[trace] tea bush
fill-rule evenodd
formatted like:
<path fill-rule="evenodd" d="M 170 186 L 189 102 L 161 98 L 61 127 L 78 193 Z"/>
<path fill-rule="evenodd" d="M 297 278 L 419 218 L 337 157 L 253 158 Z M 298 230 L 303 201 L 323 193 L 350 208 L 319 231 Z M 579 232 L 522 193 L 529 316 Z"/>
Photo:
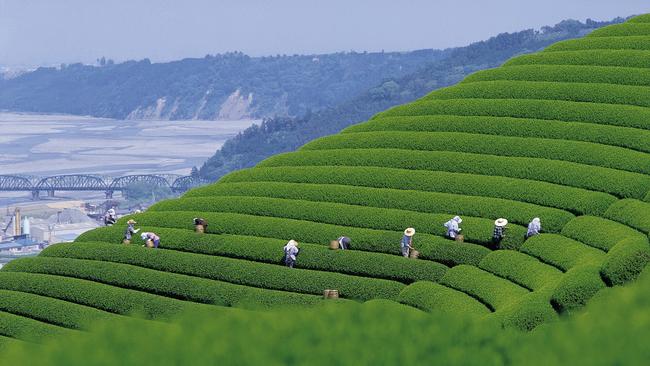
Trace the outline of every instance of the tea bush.
<path fill-rule="evenodd" d="M 221 183 L 248 182 L 279 182 L 329 184 L 341 184 L 366 187 L 429 191 L 509 199 L 566 210 L 574 213 L 598 215 L 602 213 L 616 200 L 615 196 L 600 192 L 596 192 L 544 182 L 504 177 L 476 175 L 435 171 L 416 171 L 401 169 L 370 167 L 322 167 L 286 167 L 258 168 L 234 172 L 222 178 Z"/>
<path fill-rule="evenodd" d="M 588 39 L 592 37 L 603 37 L 626 36 L 650 36 L 650 24 L 639 22 L 633 22 L 629 23 L 625 23 L 613 25 L 599 29 L 595 30 L 588 35 L 587 38 Z"/>
<path fill-rule="evenodd" d="M 646 68 L 650 67 L 650 51 L 640 50 L 581 50 L 577 51 L 563 51 L 545 52 L 528 55 L 524 55 L 513 58 L 506 62 L 504 66 L 532 64 L 566 65 L 614 66 L 636 68 Z"/>
<path fill-rule="evenodd" d="M 451 218 L 449 214 L 432 214 L 401 210 L 358 206 L 333 203 L 260 197 L 230 196 L 215 197 L 186 198 L 161 202 L 150 208 L 151 212 L 168 211 L 180 211 L 197 210 L 203 212 L 226 212 L 302 220 L 359 228 L 386 230 L 399 232 L 408 227 L 415 227 L 419 232 L 442 236 L 446 234 L 446 228 L 442 225 Z M 487 245 L 491 243 L 494 224 L 492 219 L 466 217 L 463 221 L 463 230 L 468 241 Z M 524 228 L 511 224 L 508 234 L 501 244 L 505 247 L 518 248 L 523 242 Z M 350 238 L 354 240 L 353 236 L 349 234 Z"/>
<path fill-rule="evenodd" d="M 347 274 L 386 279 L 409 283 L 421 280 L 437 281 L 448 268 L 440 263 L 423 260 L 413 261 L 400 256 L 352 250 L 339 250 L 333 251 L 322 245 L 300 243 L 300 259 L 296 264 L 296 268 L 300 268 L 343 273 Z M 160 248 L 194 253 L 228 257 L 275 264 L 282 264 L 283 250 L 286 240 L 248 236 L 232 235 L 198 234 L 188 230 L 157 227 L 147 227 L 147 231 L 154 231 L 164 239 L 164 245 Z M 109 227 L 94 230 L 85 234 L 81 243 L 92 242 L 120 243 L 122 236 L 122 229 L 118 227 Z"/>
<path fill-rule="evenodd" d="M 563 226 L 576 216 L 568 212 L 552 208 L 510 200 L 486 197 L 467 196 L 449 193 L 427 192 L 411 190 L 404 190 L 337 185 L 324 185 L 301 183 L 264 182 L 243 182 L 239 183 L 224 183 L 205 186 L 188 192 L 183 198 L 218 196 L 236 196 L 269 197 L 352 204 L 353 205 L 400 209 L 427 213 L 442 212 L 464 216 L 487 217 L 506 217 L 514 224 L 527 225 L 533 217 L 540 217 L 544 223 L 545 229 L 551 232 L 559 232 Z"/>
<path fill-rule="evenodd" d="M 562 273 L 559 269 L 543 263 L 533 257 L 520 252 L 509 250 L 500 250 L 490 253 L 480 261 L 479 268 L 511 281 L 532 291 L 540 289 L 551 281 L 553 281 L 560 277 Z"/>
<path fill-rule="evenodd" d="M 581 83 L 598 83 L 622 85 L 629 85 L 646 86 L 650 85 L 650 69 L 607 66 L 560 65 L 559 65 L 531 64 L 533 65 L 517 65 L 480 71 L 470 75 L 461 82 L 461 84 L 483 81 L 512 80 Z M 560 41 L 546 50 L 559 50 L 563 47 L 564 43 Z M 566 41 L 567 46 L 577 46 L 590 43 L 577 43 L 573 41 Z M 594 38 L 590 41 L 598 42 L 605 39 Z M 570 135 L 565 138 L 572 139 Z"/>
<path fill-rule="evenodd" d="M 0 312 L 0 335 L 28 342 L 44 342 L 49 339 L 68 336 L 74 333 L 75 331 L 42 322 L 26 317 L 4 312 Z"/>
<path fill-rule="evenodd" d="M 606 286 L 601 279 L 598 266 L 592 265 L 576 266 L 568 271 L 562 278 L 553 293 L 551 299 L 551 303 L 555 309 L 562 313 L 572 313 L 580 309 L 600 290 Z"/>
<path fill-rule="evenodd" d="M 647 234 L 650 233 L 650 203 L 643 202 L 638 200 L 630 199 L 623 199 L 616 202 L 610 206 L 604 215 L 607 218 L 619 222 L 643 232 Z"/>
<path fill-rule="evenodd" d="M 566 271 L 579 264 L 586 263 L 594 263 L 598 264 L 604 260 L 605 254 L 603 251 L 589 246 L 585 244 L 568 238 L 563 236 L 552 234 L 541 234 L 528 239 L 523 245 L 520 250 L 522 252 L 532 256 L 563 271 Z"/>
<path fill-rule="evenodd" d="M 449 99 L 445 100 L 428 100 L 396 107 L 376 115 L 375 119 L 400 116 L 445 115 L 511 117 L 579 122 L 644 129 L 650 129 L 647 121 L 650 117 L 650 109 L 638 106 L 603 104 L 553 100 L 509 99 Z M 645 56 L 650 68 L 650 50 Z M 554 52 L 542 55 L 555 55 L 561 52 Z"/>
<path fill-rule="evenodd" d="M 342 149 L 340 150 L 305 150 L 297 152 L 277 155 L 260 163 L 258 167 L 335 166 L 367 166 L 414 170 L 439 171 L 515 178 L 533 180 L 603 192 L 630 198 L 643 198 L 650 186 L 650 175 L 635 173 L 568 162 L 533 158 L 495 156 L 456 152 L 434 151 L 420 151 L 389 149 Z"/>
<path fill-rule="evenodd" d="M 148 319 L 167 319 L 180 313 L 185 310 L 193 310 L 193 304 L 177 300 L 94 282 L 73 278 L 37 273 L 25 273 L 31 268 L 38 268 L 41 258 L 24 258 L 7 263 L 0 272 L 0 288 L 7 290 L 25 292 L 58 299 L 91 307 L 113 313 L 124 315 L 138 314 Z"/>
<path fill-rule="evenodd" d="M 589 123 L 552 120 L 490 116 L 450 115 L 431 115 L 429 116 L 418 116 L 386 117 L 376 119 L 347 128 L 339 135 L 342 137 L 349 133 L 385 131 L 449 132 L 457 132 L 476 133 L 484 135 L 490 135 L 558 139 L 570 141 L 582 141 L 628 148 L 644 152 L 650 152 L 650 131 Z"/>
<path fill-rule="evenodd" d="M 323 290 L 333 288 L 339 290 L 341 296 L 363 300 L 375 298 L 395 299 L 405 285 L 392 281 L 360 277 L 327 272 L 291 268 L 236 259 L 162 250 L 151 250 L 137 246 L 119 246 L 101 243 L 84 243 L 59 245 L 44 253 L 43 257 L 52 257 L 52 267 L 47 267 L 47 261 L 43 265 L 46 271 L 55 268 L 53 274 L 59 274 L 58 269 L 67 263 L 71 267 L 86 267 L 76 272 L 60 272 L 67 276 L 86 271 L 88 267 L 97 268 L 88 275 L 93 279 L 115 283 L 118 271 L 127 273 L 120 277 L 128 277 L 130 273 L 141 272 L 142 276 L 133 279 L 127 282 L 118 282 L 123 286 L 163 293 L 176 294 L 174 297 L 190 296 L 200 286 L 211 293 L 210 299 L 220 299 L 209 302 L 221 305 L 231 305 L 242 301 L 235 295 L 224 295 L 229 289 L 244 290 L 238 287 L 202 280 L 206 279 L 252 287 L 318 295 L 322 295 Z M 177 283 L 173 289 L 159 289 L 160 285 L 155 284 L 165 278 L 166 284 Z M 269 298 L 282 300 L 284 293 L 269 293 Z M 140 270 L 115 263 L 127 264 L 157 271 Z M 201 302 L 208 296 L 198 295 L 191 300 Z M 251 291 L 261 297 L 265 297 L 265 291 Z M 59 258 L 72 258 L 80 260 L 57 261 Z M 288 299 L 295 298 L 294 294 L 286 293 Z M 182 286 L 187 288 L 184 292 L 177 292 Z M 106 275 L 110 271 L 114 271 L 116 275 Z M 41 262 L 35 262 L 40 264 L 47 258 L 39 258 Z M 86 259 L 103 262 L 90 262 Z"/>
<path fill-rule="evenodd" d="M 475 267 L 466 265 L 459 265 L 448 270 L 441 280 L 440 283 L 468 294 L 473 297 L 477 298 L 492 310 L 498 310 L 517 301 L 517 300 L 530 291 L 505 279 L 500 278 L 490 273 Z"/>
<path fill-rule="evenodd" d="M 401 291 L 399 295 L 398 301 L 405 304 L 427 311 L 441 311 L 451 313 L 461 313 L 473 316 L 482 316 L 490 313 L 490 310 L 484 305 L 475 299 L 464 293 L 436 283 L 425 281 L 420 281 L 410 285 Z"/>
<path fill-rule="evenodd" d="M 225 213 L 215 213 L 176 211 L 171 214 L 167 212 L 149 212 L 138 217 L 138 221 L 141 226 L 167 227 L 174 228 L 192 228 L 192 219 L 200 215 L 209 221 L 208 233 L 225 234 L 233 234 L 270 237 L 285 240 L 294 239 L 300 242 L 328 245 L 329 241 L 342 235 L 354 238 L 353 244 L 355 250 L 370 251 L 384 253 L 391 253 L 397 255 L 401 253 L 400 242 L 404 231 L 388 231 L 339 226 L 314 222 L 259 216 Z M 480 245 L 468 243 L 459 243 L 443 238 L 423 233 L 415 236 L 413 244 L 415 248 L 421 252 L 421 258 L 438 261 L 446 265 L 469 264 L 477 264 L 490 250 Z M 164 237 L 161 241 L 161 247 L 165 247 Z M 84 236 L 80 236 L 79 241 L 85 240 Z"/>
<path fill-rule="evenodd" d="M 618 50 L 622 49 L 643 50 L 650 50 L 650 37 L 646 36 L 610 36 L 606 37 L 595 37 L 571 40 L 568 40 L 556 43 L 546 48 L 543 52 L 556 51 L 570 51 L 581 50 L 604 49 L 609 49 Z"/>
<path fill-rule="evenodd" d="M 580 216 L 568 223 L 562 230 L 562 235 L 576 240 L 589 245 L 593 247 L 608 251 L 619 242 L 624 239 L 632 238 L 639 239 L 645 239 L 645 235 L 625 225 L 609 220 L 598 217 L 590 216 Z"/>
<path fill-rule="evenodd" d="M 628 149 L 600 144 L 553 139 L 546 139 L 526 137 L 487 136 L 482 134 L 475 134 L 451 132 L 401 132 L 384 131 L 378 132 L 349 133 L 317 139 L 303 146 L 301 150 L 378 149 L 395 149 L 433 151 L 448 151 L 516 157 L 525 157 L 567 161 L 640 173 L 650 174 L 650 167 L 648 154 Z M 463 155 L 458 155 L 461 160 Z"/>
<path fill-rule="evenodd" d="M 629 238 L 620 241 L 610 250 L 605 259 L 600 272 L 603 279 L 609 286 L 620 285 L 637 278 L 650 261 L 650 245 L 647 239 L 633 238 Z"/>
<path fill-rule="evenodd" d="M 77 329 L 87 329 L 94 321 L 121 321 L 122 317 L 103 311 L 94 308 L 76 304 L 48 297 L 28 293 L 4 290 L 0 290 L 0 311 L 11 313 L 17 315 L 31 318 L 46 323 L 68 328 Z"/>
<path fill-rule="evenodd" d="M 521 81 L 501 80 L 499 81 L 486 81 L 470 83 L 465 83 L 435 91 L 426 96 L 424 100 L 438 100 L 471 98 L 494 99 L 523 99 L 554 100 L 632 105 L 650 107 L 650 87 L 644 86 L 617 85 L 598 83 L 577 83 L 534 81 Z"/>

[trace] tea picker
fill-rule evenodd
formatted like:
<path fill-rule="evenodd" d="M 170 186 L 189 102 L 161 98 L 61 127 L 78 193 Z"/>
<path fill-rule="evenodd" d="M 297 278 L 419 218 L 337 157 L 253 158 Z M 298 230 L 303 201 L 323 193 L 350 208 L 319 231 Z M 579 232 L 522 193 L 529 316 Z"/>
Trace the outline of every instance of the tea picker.
<path fill-rule="evenodd" d="M 116 214 L 115 210 L 111 208 L 106 213 L 104 217 L 104 222 L 105 226 L 111 226 L 115 224 L 117 220 Z"/>
<path fill-rule="evenodd" d="M 405 230 L 400 244 L 402 256 L 408 258 L 413 247 L 412 245 L 413 237 L 415 234 L 415 229 L 413 228 L 408 228 Z"/>
<path fill-rule="evenodd" d="M 498 218 L 494 223 L 493 238 L 493 243 L 498 245 L 505 236 L 505 232 L 507 228 L 508 220 L 504 218 Z"/>
<path fill-rule="evenodd" d="M 206 230 L 208 225 L 207 220 L 206 220 L 202 218 L 195 218 L 194 217 L 193 222 L 195 226 L 195 231 L 198 233 L 204 233 Z"/>
<path fill-rule="evenodd" d="M 452 239 L 458 241 L 464 241 L 464 237 L 459 233 L 462 229 L 458 226 L 462 223 L 462 219 L 458 216 L 455 217 L 445 223 L 444 226 L 447 230 L 446 235 L 449 239 Z"/>
<path fill-rule="evenodd" d="M 150 248 L 158 248 L 160 243 L 160 237 L 154 233 L 152 232 L 146 232 L 141 234 L 141 239 L 145 241 L 145 245 L 142 245 Z"/>
<path fill-rule="evenodd" d="M 298 244 L 295 240 L 291 240 L 283 247 L 284 253 L 284 261 L 287 267 L 292 268 L 294 268 L 299 252 Z"/>
<path fill-rule="evenodd" d="M 345 236 L 341 236 L 336 240 L 331 241 L 330 245 L 330 249 L 336 250 L 337 249 L 345 250 L 350 248 L 351 240 L 350 238 Z"/>
<path fill-rule="evenodd" d="M 139 229 L 135 229 L 135 224 L 137 224 L 136 220 L 131 219 L 127 221 L 127 228 L 125 232 L 123 240 L 123 244 L 127 245 L 131 243 L 132 235 L 136 234 L 141 230 Z"/>
<path fill-rule="evenodd" d="M 526 239 L 539 234 L 541 230 L 541 222 L 540 218 L 536 217 L 529 223 L 527 232 L 526 237 Z"/>

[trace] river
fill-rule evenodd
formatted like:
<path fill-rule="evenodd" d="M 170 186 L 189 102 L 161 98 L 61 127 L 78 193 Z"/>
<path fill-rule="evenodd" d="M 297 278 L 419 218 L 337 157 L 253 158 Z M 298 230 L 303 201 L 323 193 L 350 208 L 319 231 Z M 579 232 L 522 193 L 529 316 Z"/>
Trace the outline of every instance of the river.
<path fill-rule="evenodd" d="M 78 116 L 0 113 L 0 174 L 48 175 L 86 173 L 116 176 L 130 174 L 162 173 L 187 175 L 193 166 L 199 166 L 230 138 L 258 121 L 251 120 L 235 121 L 139 121 L 104 119 Z"/>

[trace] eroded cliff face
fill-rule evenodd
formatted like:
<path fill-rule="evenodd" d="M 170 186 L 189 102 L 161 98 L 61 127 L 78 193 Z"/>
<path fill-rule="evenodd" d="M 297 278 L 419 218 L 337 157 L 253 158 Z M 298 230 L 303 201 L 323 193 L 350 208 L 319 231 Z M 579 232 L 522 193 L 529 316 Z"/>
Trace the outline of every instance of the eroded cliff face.
<path fill-rule="evenodd" d="M 215 97 L 211 91 L 206 91 L 203 97 L 198 100 L 193 101 L 183 100 L 166 96 L 158 98 L 155 102 L 148 105 L 139 106 L 128 114 L 127 119 L 134 120 L 238 120 L 249 119 L 253 117 L 253 93 L 243 94 L 239 88 L 225 98 Z"/>
<path fill-rule="evenodd" d="M 218 120 L 234 120 L 247 119 L 251 117 L 251 106 L 253 102 L 253 95 L 251 92 L 246 96 L 242 95 L 239 89 L 233 93 L 222 103 L 216 118 Z"/>

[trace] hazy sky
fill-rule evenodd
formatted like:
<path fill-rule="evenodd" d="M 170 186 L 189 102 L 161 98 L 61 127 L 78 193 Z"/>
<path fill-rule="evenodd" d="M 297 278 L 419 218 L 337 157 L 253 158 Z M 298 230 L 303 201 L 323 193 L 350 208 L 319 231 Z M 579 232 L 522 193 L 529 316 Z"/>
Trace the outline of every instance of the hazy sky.
<path fill-rule="evenodd" d="M 420 0 L 187 0 L 0 0 L 0 65 L 29 64 L 33 65 L 75 61 L 90 62 L 103 55 L 117 60 L 150 58 L 154 62 L 238 50 L 252 55 L 332 52 L 346 50 L 405 50 L 459 46 L 503 32 L 555 24 L 565 18 L 607 20 L 615 17 L 650 12 L 650 0 Z"/>

